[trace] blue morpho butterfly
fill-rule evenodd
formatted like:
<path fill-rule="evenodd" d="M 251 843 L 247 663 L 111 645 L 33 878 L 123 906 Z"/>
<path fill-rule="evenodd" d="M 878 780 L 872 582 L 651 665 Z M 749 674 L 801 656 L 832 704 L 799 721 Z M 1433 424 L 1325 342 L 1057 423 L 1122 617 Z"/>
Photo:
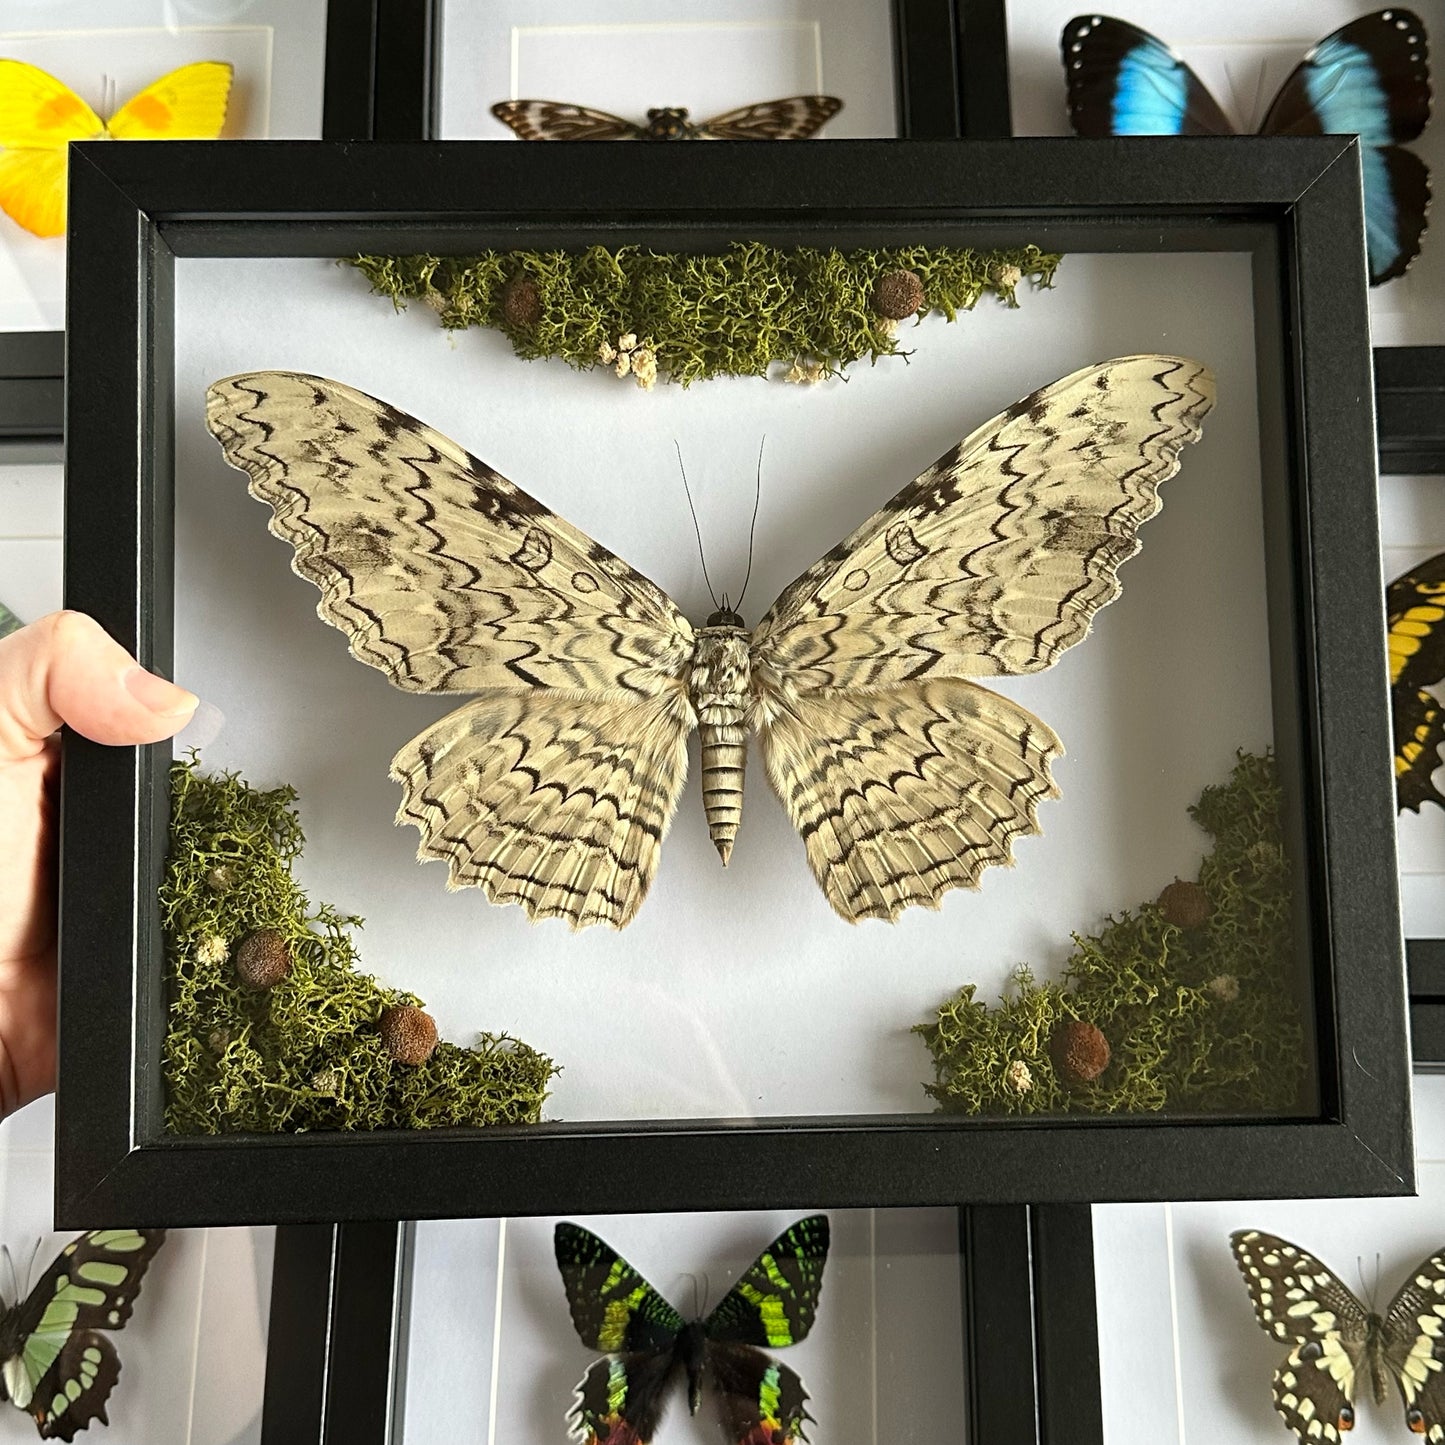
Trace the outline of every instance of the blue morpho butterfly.
<path fill-rule="evenodd" d="M 1401 275 L 1418 253 L 1430 196 L 1428 169 L 1420 158 L 1399 145 L 1418 138 L 1429 116 L 1430 96 L 1427 37 L 1420 19 L 1408 9 L 1385 9 L 1360 17 L 1317 43 L 1277 93 L 1260 129 L 1266 135 L 1358 134 L 1362 143 L 1367 248 L 1372 286 Z M 1150 33 L 1120 19 L 1094 15 L 1076 17 L 1065 27 L 1061 40 L 1072 126 L 1079 136 L 1230 134 L 1235 130 L 1208 89 L 1178 55 Z"/>

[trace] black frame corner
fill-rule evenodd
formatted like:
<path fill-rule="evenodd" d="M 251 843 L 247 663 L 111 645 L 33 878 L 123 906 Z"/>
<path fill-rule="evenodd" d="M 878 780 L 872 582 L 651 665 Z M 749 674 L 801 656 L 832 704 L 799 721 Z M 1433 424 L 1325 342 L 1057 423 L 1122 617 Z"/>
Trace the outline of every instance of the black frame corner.
<path fill-rule="evenodd" d="M 381 41 L 376 7 L 391 0 L 328 0 L 324 65 L 323 138 L 330 140 L 371 139 L 375 124 L 378 45 Z M 63 441 L 65 340 L 63 331 L 0 332 L 0 443 L 58 445 Z"/>

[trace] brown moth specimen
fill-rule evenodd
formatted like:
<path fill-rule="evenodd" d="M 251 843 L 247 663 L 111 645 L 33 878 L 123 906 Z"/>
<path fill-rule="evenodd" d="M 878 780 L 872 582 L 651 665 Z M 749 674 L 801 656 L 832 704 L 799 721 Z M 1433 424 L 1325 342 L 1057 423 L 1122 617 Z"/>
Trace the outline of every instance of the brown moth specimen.
<path fill-rule="evenodd" d="M 825 95 L 798 95 L 736 108 L 700 122 L 690 121 L 688 108 L 649 108 L 645 124 L 638 124 L 611 113 L 579 105 L 535 99 L 508 100 L 493 104 L 491 114 L 526 141 L 596 140 L 676 141 L 681 140 L 799 140 L 811 137 L 844 106 L 840 99 Z"/>
<path fill-rule="evenodd" d="M 319 616 L 346 633 L 351 653 L 408 691 L 473 695 L 397 752 L 390 770 L 405 792 L 398 819 L 420 829 L 419 857 L 446 860 L 450 887 L 480 886 L 494 903 L 520 902 L 531 917 L 626 926 L 645 897 L 685 777 L 688 732 L 701 729 L 704 798 L 714 845 L 726 863 L 740 822 L 747 729 L 758 731 L 768 777 L 804 840 L 810 868 L 841 918 L 894 917 L 913 903 L 934 907 L 949 888 L 976 886 L 985 867 L 1010 862 L 1014 837 L 1035 831 L 1038 802 L 1058 794 L 1048 767 L 1063 748 L 1050 726 L 972 679 L 1039 672 L 1087 634 L 1093 615 L 1118 594 L 1117 568 L 1138 550 L 1138 528 L 1159 510 L 1158 491 L 1214 402 L 1213 376 L 1193 360 L 1149 355 L 1119 358 L 1079 371 L 1024 399 L 959 443 L 787 588 L 750 633 L 737 613 L 721 610 L 695 629 L 660 588 L 443 435 L 384 403 L 334 381 L 282 371 L 237 375 L 209 388 L 208 423 L 232 464 L 250 473 L 250 493 L 272 506 L 271 530 L 295 548 L 294 570 L 320 588 Z"/>

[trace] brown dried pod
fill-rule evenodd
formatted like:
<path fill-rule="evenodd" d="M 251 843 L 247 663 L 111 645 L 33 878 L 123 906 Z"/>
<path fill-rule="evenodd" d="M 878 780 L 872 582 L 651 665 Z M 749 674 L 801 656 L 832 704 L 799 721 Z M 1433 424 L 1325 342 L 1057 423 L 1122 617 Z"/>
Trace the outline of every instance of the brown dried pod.
<path fill-rule="evenodd" d="M 521 271 L 509 277 L 503 287 L 501 304 L 504 317 L 508 324 L 518 328 L 532 328 L 541 318 L 543 309 L 540 290 L 534 279 Z"/>
<path fill-rule="evenodd" d="M 1211 916 L 1213 907 L 1206 891 L 1198 883 L 1176 879 L 1161 891 L 1157 903 L 1166 922 L 1182 929 L 1192 929 L 1203 925 Z"/>
<path fill-rule="evenodd" d="M 915 314 L 925 302 L 924 285 L 917 274 L 910 270 L 900 269 L 883 274 L 875 284 L 870 300 L 870 305 L 875 313 L 889 320 L 903 320 Z"/>
<path fill-rule="evenodd" d="M 387 1007 L 380 1016 L 379 1029 L 383 1045 L 397 1062 L 410 1066 L 420 1065 L 429 1059 L 437 1046 L 438 1036 L 435 1022 L 430 1015 L 417 1006 L 403 1004 Z"/>
<path fill-rule="evenodd" d="M 1055 1029 L 1050 1041 L 1050 1056 L 1056 1072 L 1065 1083 L 1072 1085 L 1091 1083 L 1104 1071 L 1110 1061 L 1111 1051 L 1107 1038 L 1096 1025 L 1082 1020 L 1066 1020 Z"/>
<path fill-rule="evenodd" d="M 283 935 L 277 929 L 258 929 L 245 937 L 235 951 L 235 969 L 242 983 L 249 988 L 257 990 L 269 990 L 281 982 L 291 971 L 290 950 Z"/>

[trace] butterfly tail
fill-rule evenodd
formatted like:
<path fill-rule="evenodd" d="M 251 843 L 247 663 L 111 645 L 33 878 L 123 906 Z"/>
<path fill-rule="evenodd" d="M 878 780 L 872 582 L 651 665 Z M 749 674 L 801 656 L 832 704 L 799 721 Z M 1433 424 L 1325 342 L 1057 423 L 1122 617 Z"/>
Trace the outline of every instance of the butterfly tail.
<path fill-rule="evenodd" d="M 29 1409 L 41 1438 L 73 1441 L 75 1434 L 95 1420 L 107 1425 L 106 1402 L 118 1379 L 121 1367 L 119 1357 L 108 1339 L 99 1333 L 85 1331 L 72 1334 L 38 1385 Z"/>

